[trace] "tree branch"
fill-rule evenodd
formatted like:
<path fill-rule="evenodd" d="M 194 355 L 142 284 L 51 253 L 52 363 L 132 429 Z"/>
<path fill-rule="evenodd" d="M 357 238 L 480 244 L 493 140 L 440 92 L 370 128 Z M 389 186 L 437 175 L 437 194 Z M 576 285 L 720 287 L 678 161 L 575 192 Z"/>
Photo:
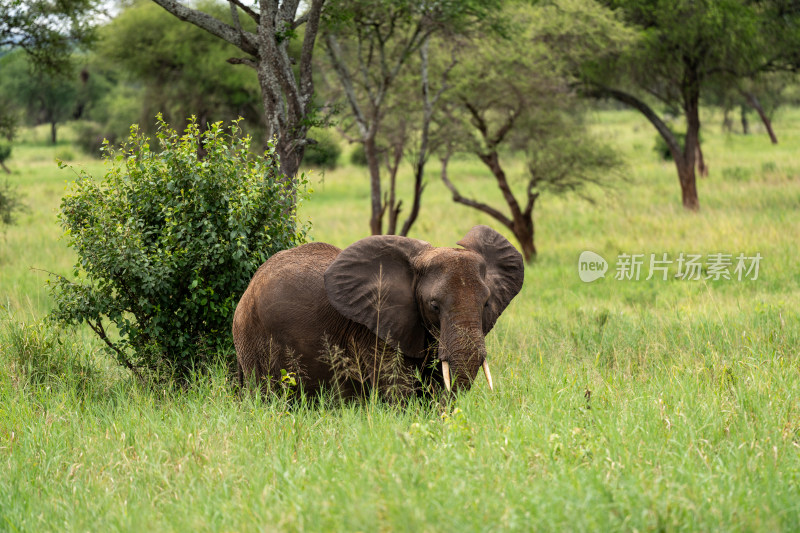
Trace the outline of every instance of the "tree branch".
<path fill-rule="evenodd" d="M 229 0 L 233 11 L 235 11 L 234 6 L 235 6 L 241 9 L 257 23 L 259 23 L 259 14 L 255 12 L 250 8 L 241 3 L 240 0 Z"/>
<path fill-rule="evenodd" d="M 156 3 L 179 19 L 191 23 L 212 34 L 236 46 L 245 52 L 255 56 L 259 55 L 256 35 L 246 31 L 240 32 L 235 28 L 206 13 L 186 6 L 175 0 L 152 0 Z"/>
<path fill-rule="evenodd" d="M 102 324 L 102 320 L 98 317 L 96 325 L 87 319 L 86 322 L 90 327 L 117 355 L 119 359 L 137 378 L 143 382 L 144 380 L 143 376 L 139 373 L 138 369 L 130 362 L 125 353 L 110 341 Z"/>
<path fill-rule="evenodd" d="M 326 50 L 341 83 L 355 116 L 362 138 L 366 137 L 368 126 L 367 120 L 359 103 L 355 93 L 350 72 L 344 64 L 341 57 L 341 50 L 335 36 L 328 33 L 325 37 Z"/>
<path fill-rule="evenodd" d="M 257 68 L 257 63 L 253 59 L 247 58 L 228 58 L 226 61 L 231 64 L 237 65 L 235 64 L 245 65 L 255 69 Z"/>
<path fill-rule="evenodd" d="M 671 130 L 657 114 L 643 101 L 628 93 L 618 90 L 602 86 L 596 86 L 588 92 L 590 96 L 599 97 L 609 97 L 617 100 L 641 112 L 651 123 L 655 127 L 666 143 L 669 149 L 674 161 L 683 161 L 682 149 L 677 139 Z"/>
<path fill-rule="evenodd" d="M 300 26 L 305 23 L 309 20 L 309 12 L 307 12 L 293 21 L 292 28 L 296 29 Z"/>
<path fill-rule="evenodd" d="M 513 229 L 513 222 L 501 212 L 490 206 L 481 202 L 468 198 L 462 196 L 458 191 L 454 185 L 449 179 L 447 173 L 447 167 L 450 155 L 449 153 L 441 159 L 442 163 L 441 178 L 445 185 L 451 192 L 454 201 L 476 209 L 485 213 L 494 218 L 507 227 Z"/>
<path fill-rule="evenodd" d="M 303 16 L 296 20 L 293 27 L 297 27 L 300 23 L 301 19 L 306 19 L 302 22 L 307 22 L 301 53 L 300 64 L 299 68 L 300 72 L 300 85 L 303 98 L 310 100 L 303 102 L 304 106 L 308 105 L 313 94 L 312 61 L 312 57 L 314 45 L 319 28 L 322 8 L 325 0 L 313 0 L 309 9 Z"/>

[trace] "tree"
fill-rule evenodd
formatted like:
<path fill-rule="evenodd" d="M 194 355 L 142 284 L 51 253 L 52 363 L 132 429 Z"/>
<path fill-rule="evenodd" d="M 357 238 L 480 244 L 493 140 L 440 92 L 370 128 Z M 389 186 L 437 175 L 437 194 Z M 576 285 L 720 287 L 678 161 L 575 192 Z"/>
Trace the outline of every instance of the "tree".
<path fill-rule="evenodd" d="M 749 109 L 755 110 L 773 144 L 778 144 L 778 138 L 771 121 L 776 111 L 784 102 L 785 98 L 783 93 L 797 79 L 794 74 L 781 72 L 771 73 L 766 72 L 750 77 L 728 80 L 721 80 L 712 87 L 705 101 L 721 107 L 724 113 L 724 120 L 723 125 L 728 131 L 732 130 L 732 122 L 729 116 L 732 109 L 739 109 L 742 122 L 742 134 L 749 134 L 749 128 L 746 114 Z"/>
<path fill-rule="evenodd" d="M 740 0 L 600 0 L 599 4 L 611 10 L 598 16 L 608 18 L 617 14 L 636 31 L 636 38 L 626 46 L 598 50 L 586 45 L 586 40 L 580 38 L 580 26 L 575 24 L 565 25 L 572 34 L 568 40 L 580 44 L 571 50 L 580 65 L 576 73 L 589 95 L 614 99 L 641 112 L 651 123 L 666 142 L 676 166 L 684 208 L 697 211 L 700 206 L 696 183 L 695 167 L 701 154 L 699 141 L 701 97 L 715 79 L 736 79 L 769 68 L 783 68 L 792 61 L 787 56 L 797 52 L 786 50 L 777 41 L 761 38 L 764 32 L 770 31 L 778 12 L 765 9 L 764 5 L 782 4 L 786 2 L 752 2 Z M 680 110 L 685 122 L 686 132 L 682 142 L 651 103 L 656 101 L 667 108 Z M 573 3 L 556 0 L 553 12 L 558 20 L 580 20 L 580 14 Z M 563 39 L 563 31 L 554 20 L 550 39 Z M 794 21 L 787 21 L 791 30 L 796 32 L 797 16 L 790 14 Z"/>
<path fill-rule="evenodd" d="M 25 54 L 18 50 L 0 58 L 4 75 L 0 82 L 0 93 L 9 101 L 15 102 L 18 106 L 25 109 L 30 124 L 49 124 L 51 143 L 57 143 L 57 128 L 58 124 L 73 116 L 76 109 L 79 79 L 71 66 L 57 71 L 43 70 Z"/>
<path fill-rule="evenodd" d="M 152 0 L 181 20 L 189 22 L 237 47 L 246 57 L 229 58 L 229 62 L 248 66 L 256 70 L 260 88 L 264 122 L 268 137 L 277 136 L 276 148 L 283 173 L 292 181 L 297 173 L 306 146 L 310 141 L 306 138 L 308 129 L 316 124 L 312 67 L 312 55 L 325 0 L 310 0 L 304 12 L 299 12 L 301 0 L 261 0 L 257 3 L 251 2 L 252 7 L 239 0 L 228 0 L 232 20 L 230 24 L 202 10 L 190 7 L 176 0 Z M 305 27 L 296 73 L 288 50 L 289 44 L 296 36 L 300 25 Z M 255 31 L 249 31 L 239 18 L 244 15 L 256 23 Z"/>
<path fill-rule="evenodd" d="M 407 236 L 420 212 L 422 195 L 425 187 L 424 176 L 425 167 L 431 155 L 437 150 L 440 137 L 435 133 L 437 116 L 440 111 L 439 104 L 443 95 L 450 87 L 449 76 L 456 63 L 451 47 L 440 41 L 435 43 L 435 53 L 431 54 L 431 37 L 420 46 L 418 59 L 399 81 L 398 86 L 389 96 L 385 115 L 382 120 L 381 135 L 382 152 L 389 178 L 388 192 L 384 202 L 384 209 L 388 210 L 387 233 Z M 413 172 L 411 209 L 403 224 L 399 226 L 402 202 L 397 191 L 397 177 L 401 162 L 405 159 L 410 162 Z M 409 105 L 412 101 L 418 105 Z"/>
<path fill-rule="evenodd" d="M 421 54 L 419 66 L 424 111 L 422 117 L 431 117 L 435 96 L 430 94 L 427 51 L 431 37 L 438 32 L 459 32 L 488 17 L 487 13 L 492 6 L 470 2 L 415 2 L 388 0 L 341 0 L 336 3 L 336 12 L 324 20 L 323 29 L 326 56 L 349 109 L 349 120 L 356 130 L 355 141 L 363 145 L 370 176 L 371 204 L 370 227 L 372 234 L 382 234 L 384 214 L 389 211 L 389 233 L 396 233 L 400 205 L 396 195 L 396 170 L 402 151 L 395 150 L 388 157 L 395 161 L 394 173 L 389 162 L 391 178 L 387 197 L 382 194 L 381 172 L 382 160 L 387 156 L 379 146 L 381 127 L 397 82 L 417 54 Z M 401 233 L 405 236 L 419 211 L 421 192 L 421 176 L 427 156 L 425 144 L 427 140 L 423 138 L 422 153 L 418 160 L 418 173 L 419 185 L 415 188 L 412 209 Z M 427 133 L 427 126 L 421 124 L 420 130 Z M 405 101 L 406 108 L 412 105 L 410 101 Z"/>
<path fill-rule="evenodd" d="M 511 14 L 516 26 L 512 32 L 514 38 L 481 39 L 460 45 L 460 61 L 451 77 L 458 82 L 445 96 L 446 105 L 445 125 L 438 131 L 444 138 L 441 178 L 452 194 L 454 201 L 487 214 L 511 230 L 519 242 L 525 260 L 529 262 L 536 256 L 534 216 L 535 205 L 543 193 L 563 193 L 582 190 L 587 184 L 602 184 L 602 178 L 619 164 L 612 151 L 587 134 L 583 126 L 577 96 L 570 90 L 567 79 L 560 75 L 558 65 L 547 46 L 534 40 L 542 10 L 518 5 Z M 469 197 L 462 193 L 447 173 L 450 156 L 459 152 L 475 155 L 491 172 L 506 208 L 495 207 L 488 200 Z M 525 168 L 521 176 L 510 175 L 506 170 L 506 157 L 524 156 Z"/>
<path fill-rule="evenodd" d="M 19 194 L 16 189 L 11 186 L 7 181 L 0 185 L 0 227 L 11 225 L 15 223 L 17 214 L 24 212 L 28 210 L 27 206 L 21 201 Z M 2 155 L 3 145 L 0 145 L 0 155 Z"/>

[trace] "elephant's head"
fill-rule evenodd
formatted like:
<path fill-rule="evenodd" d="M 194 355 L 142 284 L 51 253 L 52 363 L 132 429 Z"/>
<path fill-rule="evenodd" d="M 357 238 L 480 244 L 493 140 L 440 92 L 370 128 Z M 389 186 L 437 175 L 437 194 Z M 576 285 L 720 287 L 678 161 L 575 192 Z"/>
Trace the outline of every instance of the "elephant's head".
<path fill-rule="evenodd" d="M 397 236 L 373 236 L 360 240 L 342 251 L 325 273 L 325 287 L 332 305 L 344 316 L 365 326 L 390 345 L 400 349 L 406 357 L 422 358 L 426 356 L 426 338 L 438 339 L 438 357 L 442 363 L 443 382 L 449 391 L 452 383 L 459 387 L 468 388 L 482 366 L 491 387 L 484 337 L 491 330 L 499 316 L 522 287 L 524 270 L 522 256 L 503 236 L 487 226 L 476 226 L 458 243 L 464 249 L 436 248 L 423 241 Z"/>

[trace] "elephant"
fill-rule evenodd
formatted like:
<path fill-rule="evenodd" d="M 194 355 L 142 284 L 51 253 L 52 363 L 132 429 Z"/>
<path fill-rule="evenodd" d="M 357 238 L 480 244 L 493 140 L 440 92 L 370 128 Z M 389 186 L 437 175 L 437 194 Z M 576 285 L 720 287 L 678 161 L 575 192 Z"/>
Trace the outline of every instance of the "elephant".
<path fill-rule="evenodd" d="M 432 391 L 469 389 L 481 367 L 492 390 L 493 386 L 484 339 L 522 286 L 524 274 L 523 257 L 507 239 L 488 226 L 474 226 L 454 248 L 435 247 L 422 240 L 392 235 L 368 236 L 343 249 L 317 241 L 276 253 L 257 270 L 236 307 L 232 327 L 240 383 L 253 378 L 265 389 L 291 367 L 308 394 L 330 386 L 350 397 L 374 388 L 383 394 L 390 389 L 404 396 Z"/>

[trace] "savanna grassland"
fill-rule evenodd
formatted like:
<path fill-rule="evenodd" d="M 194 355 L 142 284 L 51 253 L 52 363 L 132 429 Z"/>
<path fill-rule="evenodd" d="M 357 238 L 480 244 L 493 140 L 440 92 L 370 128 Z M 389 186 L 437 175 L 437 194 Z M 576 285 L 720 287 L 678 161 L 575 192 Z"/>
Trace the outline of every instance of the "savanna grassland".
<path fill-rule="evenodd" d="M 61 237 L 55 214 L 70 175 L 52 162 L 58 156 L 99 176 L 103 164 L 80 155 L 68 142 L 50 148 L 44 131 L 27 130 L 8 164 L 29 208 L 0 241 L 0 531 L 126 530 L 177 531 L 496 531 L 667 530 L 792 531 L 800 528 L 800 273 L 797 242 L 800 235 L 800 109 L 782 109 L 774 122 L 781 144 L 773 147 L 763 132 L 747 136 L 722 133 L 718 114 L 704 114 L 704 152 L 712 174 L 698 183 L 702 211 L 695 215 L 683 211 L 674 165 L 659 161 L 652 149 L 655 132 L 634 112 L 596 112 L 592 129 L 618 147 L 628 164 L 606 189 L 589 191 L 592 200 L 543 195 L 536 211 L 538 260 L 527 268 L 524 288 L 486 339 L 496 387 L 492 394 L 483 380 L 448 404 L 420 402 L 400 407 L 373 401 L 340 405 L 332 401 L 299 405 L 235 393 L 222 365 L 185 388 L 160 389 L 141 386 L 107 356 L 88 330 L 61 331 L 42 320 L 51 306 L 42 269 L 68 275 L 75 258 Z M 364 236 L 368 228 L 368 187 L 365 169 L 346 166 L 309 176 L 313 191 L 301 214 L 312 221 L 312 239 L 344 246 Z M 615 280 L 615 262 L 620 253 L 666 254 L 676 260 L 681 252 L 706 255 L 720 252 L 763 256 L 757 280 L 643 280 Z M 511 236 L 488 218 L 452 203 L 431 163 L 422 214 L 411 235 L 451 247 L 474 224 L 487 223 Z M 450 175 L 463 192 L 499 202 L 499 194 L 477 162 L 466 160 L 451 162 Z M 589 284 L 578 279 L 577 258 L 584 249 L 599 253 L 611 263 L 606 277 Z"/>

